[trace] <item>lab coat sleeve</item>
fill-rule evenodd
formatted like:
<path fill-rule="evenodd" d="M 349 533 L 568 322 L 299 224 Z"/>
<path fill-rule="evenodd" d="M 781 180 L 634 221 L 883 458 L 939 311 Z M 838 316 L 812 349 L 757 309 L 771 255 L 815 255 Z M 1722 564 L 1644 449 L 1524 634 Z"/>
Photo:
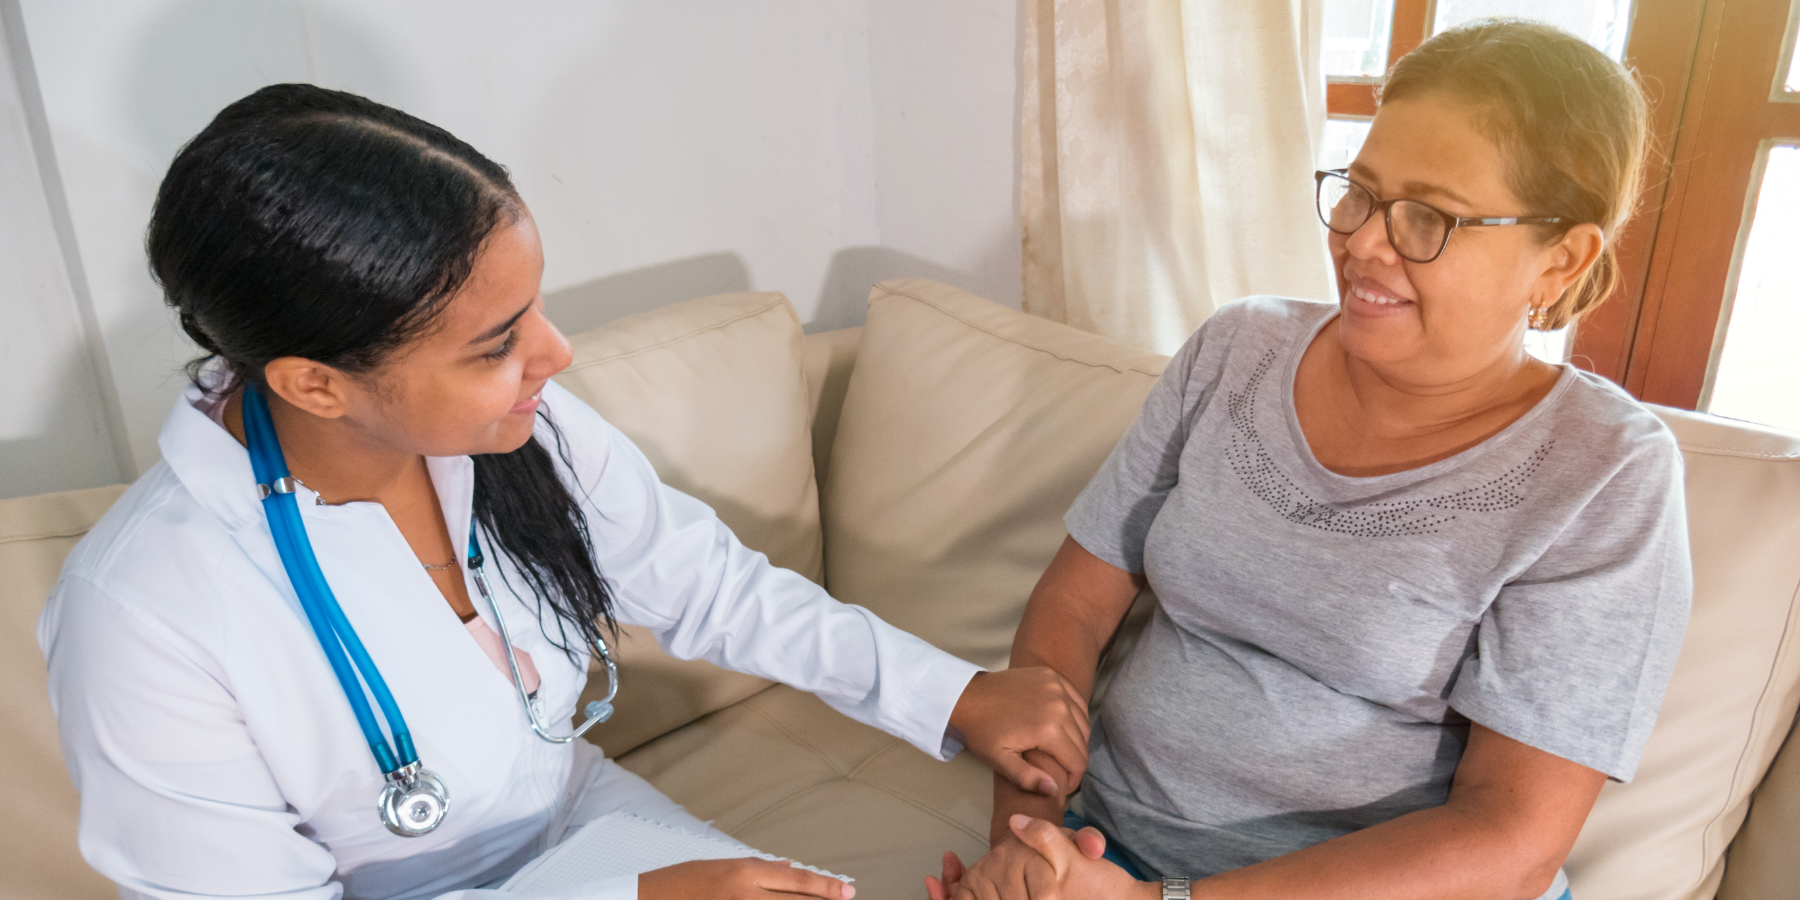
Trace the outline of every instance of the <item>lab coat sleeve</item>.
<path fill-rule="evenodd" d="M 963 748 L 949 726 L 950 713 L 970 679 L 981 669 L 883 621 L 868 609 L 838 602 L 803 575 L 772 565 L 764 555 L 746 547 L 705 503 L 661 483 L 644 454 L 625 436 L 565 390 L 544 394 L 572 446 L 576 489 L 587 496 L 589 523 L 602 573 L 613 592 L 619 620 L 651 628 L 666 651 L 683 659 L 702 658 L 724 667 L 769 678 L 815 694 L 843 714 L 898 736 L 934 757 L 948 760 Z"/>
<path fill-rule="evenodd" d="M 201 895 L 336 900 L 341 886 L 329 882 L 336 866 L 329 851 L 295 831 L 298 822 L 251 737 L 217 663 L 126 598 L 126 602 L 84 580 L 64 576 L 40 626 L 40 640 L 48 658 L 51 699 L 57 715 L 64 756 L 80 796 L 79 843 L 85 859 L 96 870 L 117 883 L 126 897 L 177 898 Z"/>
<path fill-rule="evenodd" d="M 80 794 L 79 846 L 88 864 L 118 885 L 122 898 L 165 900 L 210 897 L 338 900 L 343 893 L 331 852 L 296 829 L 301 823 L 255 744 L 219 665 L 126 598 L 124 602 L 84 579 L 64 577 L 40 625 L 40 642 L 48 658 L 51 701 L 56 711 L 65 760 Z M 469 889 L 440 895 L 439 900 L 636 900 L 636 877 L 630 876 L 558 891 L 526 894 Z"/>
<path fill-rule="evenodd" d="M 491 889 L 472 889 L 451 892 L 437 896 L 434 900 L 637 900 L 637 875 L 629 875 L 595 881 L 551 891 L 516 892 Z"/>

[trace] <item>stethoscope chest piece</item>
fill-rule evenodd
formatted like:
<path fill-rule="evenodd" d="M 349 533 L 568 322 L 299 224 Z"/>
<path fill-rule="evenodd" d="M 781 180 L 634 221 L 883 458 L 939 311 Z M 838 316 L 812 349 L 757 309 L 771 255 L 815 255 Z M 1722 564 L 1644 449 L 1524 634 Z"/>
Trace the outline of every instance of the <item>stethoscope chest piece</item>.
<path fill-rule="evenodd" d="M 387 782 L 383 790 L 378 804 L 383 823 L 391 832 L 404 837 L 420 836 L 437 828 L 447 812 L 448 793 L 442 781 L 433 773 L 415 762 L 386 775 Z"/>

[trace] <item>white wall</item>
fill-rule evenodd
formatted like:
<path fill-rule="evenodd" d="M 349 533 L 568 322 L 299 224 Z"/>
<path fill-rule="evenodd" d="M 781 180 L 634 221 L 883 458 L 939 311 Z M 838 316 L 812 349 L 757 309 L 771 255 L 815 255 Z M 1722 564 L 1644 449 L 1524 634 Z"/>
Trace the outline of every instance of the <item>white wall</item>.
<path fill-rule="evenodd" d="M 48 145 L 34 146 L 33 136 L 44 134 L 42 111 L 35 102 L 31 62 L 15 16 L 0 15 L 0 214 L 0 376 L 6 387 L 0 391 L 0 497 L 111 483 L 130 471 L 126 454 L 115 455 L 107 398 L 101 396 L 111 381 L 99 377 L 89 347 L 90 308 L 79 298 L 70 277 L 80 264 L 64 258 L 58 225 L 67 232 L 66 215 L 59 224 L 60 196 L 53 202 L 57 181 Z"/>
<path fill-rule="evenodd" d="M 869 283 L 890 277 L 929 276 L 1017 308 L 1021 294 L 1021 245 L 1018 215 L 1018 43 L 1023 27 L 1024 3 L 1001 0 L 874 0 L 870 67 L 873 87 L 878 229 L 883 247 L 861 280 L 864 296 Z"/>
<path fill-rule="evenodd" d="M 924 274 L 1018 305 L 1018 229 L 1015 219 L 1017 0 L 546 0 L 505 6 L 475 0 L 0 0 L 23 26 L 42 109 L 40 143 L 52 146 L 59 176 L 36 190 L 43 212 L 19 212 L 10 192 L 0 217 L 6 234 L 30 232 L 22 253 L 49 275 L 0 270 L 4 296 L 53 276 L 66 255 L 59 286 L 34 289 L 30 301 L 1 300 L 7 325 L 23 322 L 59 336 L 16 358 L 9 345 L 4 369 L 37 377 L 38 397 L 90 394 L 84 435 L 37 407 L 0 406 L 0 497 L 115 481 L 106 432 L 108 392 L 115 392 L 128 478 L 158 458 L 155 439 L 167 409 L 182 385 L 179 366 L 191 353 L 148 278 L 141 245 L 154 188 L 178 147 L 225 104 L 269 82 L 310 81 L 364 94 L 438 123 L 511 169 L 545 239 L 547 304 L 565 330 L 581 331 L 623 315 L 706 293 L 749 289 L 785 291 L 812 331 L 860 323 L 868 285 L 878 278 Z M 80 332 L 81 303 L 89 300 L 98 341 Z M 81 444 L 104 450 L 92 461 L 61 454 Z M 54 211 L 61 209 L 68 227 L 57 239 Z M 11 175 L 14 143 L 2 144 Z"/>

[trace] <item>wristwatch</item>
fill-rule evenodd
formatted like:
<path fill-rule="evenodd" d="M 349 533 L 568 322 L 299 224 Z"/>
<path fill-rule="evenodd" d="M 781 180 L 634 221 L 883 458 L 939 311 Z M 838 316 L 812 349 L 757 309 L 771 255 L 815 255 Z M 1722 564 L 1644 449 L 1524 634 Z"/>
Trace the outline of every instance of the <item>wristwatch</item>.
<path fill-rule="evenodd" d="M 1166 876 L 1162 880 L 1162 900 L 1191 900 L 1190 878 Z"/>

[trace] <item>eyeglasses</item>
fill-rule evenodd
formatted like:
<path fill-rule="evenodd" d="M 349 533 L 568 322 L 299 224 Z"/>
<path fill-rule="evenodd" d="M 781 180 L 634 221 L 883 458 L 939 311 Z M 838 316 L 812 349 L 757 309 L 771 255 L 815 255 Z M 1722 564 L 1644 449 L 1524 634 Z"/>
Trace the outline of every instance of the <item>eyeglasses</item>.
<path fill-rule="evenodd" d="M 1565 221 L 1560 217 L 1458 217 L 1420 201 L 1405 199 L 1381 200 L 1369 189 L 1350 180 L 1344 170 L 1315 172 L 1317 212 L 1322 222 L 1333 232 L 1345 235 L 1356 233 L 1377 211 L 1384 211 L 1386 231 L 1389 242 L 1401 257 L 1416 263 L 1429 263 L 1438 258 L 1446 248 L 1452 232 L 1458 227 L 1551 224 Z"/>

